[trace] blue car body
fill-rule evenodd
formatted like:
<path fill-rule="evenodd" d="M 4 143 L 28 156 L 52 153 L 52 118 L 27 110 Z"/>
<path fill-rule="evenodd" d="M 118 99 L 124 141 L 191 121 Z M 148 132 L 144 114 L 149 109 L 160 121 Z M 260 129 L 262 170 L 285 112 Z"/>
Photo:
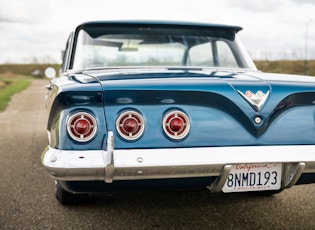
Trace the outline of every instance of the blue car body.
<path fill-rule="evenodd" d="M 60 77 L 52 80 L 47 100 L 47 106 L 50 111 L 47 128 L 49 136 L 49 143 L 42 156 L 42 164 L 56 181 L 57 191 L 56 196 L 61 203 L 66 204 L 79 193 L 88 193 L 152 189 L 170 189 L 207 188 L 215 192 L 261 191 L 275 193 L 296 184 L 315 183 L 315 80 L 311 77 L 263 73 L 257 70 L 249 58 L 239 52 L 245 52 L 237 42 L 236 36 L 241 27 L 208 24 L 164 22 L 91 22 L 80 25 L 69 38 L 64 58 Z M 109 46 L 130 55 L 141 50 L 141 45 L 165 44 L 172 40 L 172 44 L 186 49 L 179 65 L 153 65 L 135 65 L 133 59 L 130 64 L 109 66 L 101 64 L 86 67 L 82 64 L 84 57 L 77 62 L 79 52 L 89 48 L 92 40 L 95 46 Z M 187 53 L 200 43 L 212 43 L 213 58 L 209 66 L 204 64 L 190 65 L 194 53 Z M 217 55 L 220 50 L 213 44 L 226 40 L 237 65 L 225 66 Z M 80 47 L 79 42 L 89 40 L 88 46 Z M 181 42 L 182 36 L 194 35 L 186 38 L 185 42 Z M 242 171 L 235 173 L 231 171 L 233 167 Z M 270 185 L 275 183 L 280 184 L 276 189 Z M 131 40 L 138 42 L 130 46 Z M 85 33 L 83 39 L 79 34 Z M 172 55 L 178 52 L 177 48 Z"/>

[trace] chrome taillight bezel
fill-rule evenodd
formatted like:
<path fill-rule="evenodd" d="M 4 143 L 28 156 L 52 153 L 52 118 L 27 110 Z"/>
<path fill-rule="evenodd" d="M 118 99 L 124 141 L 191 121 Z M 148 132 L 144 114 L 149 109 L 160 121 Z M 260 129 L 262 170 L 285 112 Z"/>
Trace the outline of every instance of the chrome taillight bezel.
<path fill-rule="evenodd" d="M 178 110 L 173 110 L 166 113 L 163 118 L 162 123 L 164 133 L 171 139 L 174 140 L 181 140 L 185 138 L 188 134 L 190 130 L 190 120 L 187 114 L 182 111 Z M 175 131 L 171 129 L 171 123 L 174 119 L 178 119 L 183 123 L 183 127 L 178 131 Z"/>
<path fill-rule="evenodd" d="M 81 142 L 85 142 L 89 141 L 93 138 L 94 138 L 97 132 L 97 122 L 94 116 L 87 112 L 78 112 L 72 115 L 71 115 L 67 121 L 67 131 L 71 138 L 76 141 Z M 79 120 L 83 120 L 87 122 L 89 125 L 89 129 L 85 134 L 81 134 L 76 131 L 75 129 L 75 125 Z"/>
<path fill-rule="evenodd" d="M 125 140 L 130 141 L 135 141 L 139 139 L 142 135 L 144 131 L 145 127 L 145 122 L 143 117 L 139 112 L 132 110 L 128 110 L 123 112 L 117 117 L 116 122 L 116 129 L 120 137 L 121 137 Z M 132 119 L 131 120 L 136 122 L 137 123 L 137 127 L 135 131 L 133 132 L 129 132 L 125 129 L 124 124 L 128 119 Z"/>

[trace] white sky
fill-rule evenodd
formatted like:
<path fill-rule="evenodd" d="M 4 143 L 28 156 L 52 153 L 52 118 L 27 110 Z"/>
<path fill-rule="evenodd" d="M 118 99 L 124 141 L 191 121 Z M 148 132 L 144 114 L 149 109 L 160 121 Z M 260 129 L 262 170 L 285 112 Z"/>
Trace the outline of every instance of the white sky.
<path fill-rule="evenodd" d="M 192 0 L 188 1 L 184 0 L 0 0 L 0 63 L 27 63 L 36 60 L 61 63 L 61 53 L 70 32 L 79 24 L 86 21 L 102 20 L 129 19 L 190 21 L 211 23 L 228 24 L 241 26 L 245 29 L 239 33 L 241 39 L 253 58 L 258 59 L 267 59 L 271 60 L 275 58 L 303 59 L 305 55 L 305 47 L 307 47 L 307 57 L 315 60 L 315 0 Z"/>

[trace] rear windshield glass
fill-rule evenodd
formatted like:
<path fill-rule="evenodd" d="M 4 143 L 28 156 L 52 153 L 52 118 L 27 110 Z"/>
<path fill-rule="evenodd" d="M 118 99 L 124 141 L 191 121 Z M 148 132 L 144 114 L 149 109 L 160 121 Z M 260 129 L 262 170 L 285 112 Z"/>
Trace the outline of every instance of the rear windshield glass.
<path fill-rule="evenodd" d="M 240 68 L 255 68 L 245 50 L 240 46 L 234 31 L 221 31 L 211 30 L 207 31 L 195 30 L 176 30 L 156 28 L 146 28 L 104 29 L 97 28 L 97 30 L 81 29 L 78 33 L 76 43 L 72 69 L 86 69 L 104 67 L 135 66 L 172 66 L 217 67 Z"/>

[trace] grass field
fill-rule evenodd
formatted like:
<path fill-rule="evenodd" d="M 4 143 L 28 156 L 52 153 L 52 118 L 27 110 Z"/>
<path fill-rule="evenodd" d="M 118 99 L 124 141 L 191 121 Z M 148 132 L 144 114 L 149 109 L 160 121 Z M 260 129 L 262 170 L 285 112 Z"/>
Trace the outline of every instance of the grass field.
<path fill-rule="evenodd" d="M 0 74 L 9 73 L 21 75 L 31 76 L 33 77 L 44 78 L 44 70 L 48 67 L 53 67 L 58 72 L 60 65 L 56 64 L 50 65 L 52 64 L 3 64 L 1 65 L 0 63 Z M 34 72 L 36 71 L 40 74 L 34 76 L 34 75 L 31 74 Z"/>
<path fill-rule="evenodd" d="M 0 74 L 0 111 L 3 111 L 7 106 L 11 98 L 14 94 L 19 92 L 28 87 L 31 83 L 31 78 L 23 75 L 18 75 L 10 73 L 6 72 L 8 73 Z"/>
<path fill-rule="evenodd" d="M 39 64 L 28 64 L 24 65 L 14 64 L 4 64 L 0 66 L 0 111 L 5 110 L 11 98 L 14 94 L 19 92 L 28 87 L 31 83 L 32 79 L 37 78 L 44 78 L 44 70 L 48 67 L 52 67 L 58 70 L 60 66 L 57 64 L 53 65 Z"/>
<path fill-rule="evenodd" d="M 291 74 L 304 75 L 306 69 L 306 75 L 315 76 L 315 60 L 310 60 L 305 63 L 305 61 L 300 60 L 298 61 L 255 61 L 255 63 L 258 69 L 264 72 L 273 73 L 280 73 Z"/>

